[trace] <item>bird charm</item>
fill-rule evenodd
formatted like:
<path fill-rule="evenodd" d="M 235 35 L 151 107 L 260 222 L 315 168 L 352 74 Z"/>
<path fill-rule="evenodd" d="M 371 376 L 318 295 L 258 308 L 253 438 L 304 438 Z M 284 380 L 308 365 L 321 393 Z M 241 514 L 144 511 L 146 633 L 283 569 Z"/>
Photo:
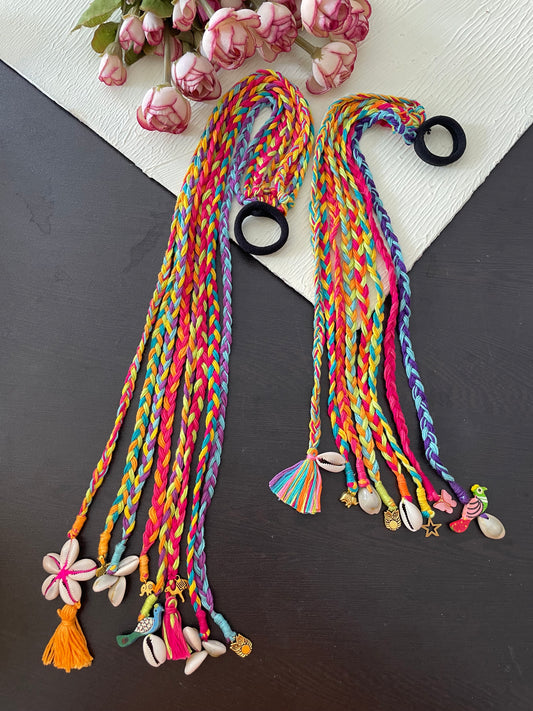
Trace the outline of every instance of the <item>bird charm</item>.
<path fill-rule="evenodd" d="M 472 519 L 477 519 L 478 524 L 482 533 L 488 538 L 497 540 L 502 539 L 505 535 L 505 529 L 501 521 L 496 517 L 491 514 L 486 513 L 488 502 L 485 492 L 488 488 L 477 485 L 470 487 L 474 496 L 464 507 L 461 516 L 461 518 L 449 524 L 451 529 L 459 534 L 466 531 Z"/>
<path fill-rule="evenodd" d="M 153 610 L 153 616 L 144 618 L 139 621 L 133 632 L 126 635 L 118 635 L 116 639 L 119 646 L 124 647 L 128 646 L 139 638 L 155 632 L 160 628 L 164 609 L 162 605 L 155 603 Z"/>
<path fill-rule="evenodd" d="M 461 533 L 466 531 L 472 521 L 486 511 L 488 505 L 488 501 L 485 492 L 488 488 L 477 485 L 475 485 L 470 488 L 474 496 L 467 502 L 463 508 L 460 519 L 452 522 L 449 525 L 452 530 L 457 533 Z"/>

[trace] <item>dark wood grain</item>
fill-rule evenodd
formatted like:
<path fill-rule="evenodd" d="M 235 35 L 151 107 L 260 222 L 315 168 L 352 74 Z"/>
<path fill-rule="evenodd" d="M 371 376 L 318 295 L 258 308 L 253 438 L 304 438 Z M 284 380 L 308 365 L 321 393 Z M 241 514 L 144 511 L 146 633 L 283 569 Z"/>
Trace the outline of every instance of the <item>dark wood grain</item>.
<path fill-rule="evenodd" d="M 234 248 L 234 338 L 227 430 L 220 481 L 207 524 L 209 572 L 217 604 L 237 629 L 254 639 L 254 654 L 243 662 L 232 654 L 206 663 L 193 677 L 185 678 L 178 662 L 153 670 L 146 665 L 139 647 L 118 650 L 113 636 L 130 628 L 140 602 L 134 585 L 120 609 L 111 609 L 104 597 L 86 594 L 81 619 L 95 657 L 92 668 L 68 675 L 40 665 L 41 651 L 56 623 L 55 606 L 40 596 L 42 554 L 61 545 L 110 429 L 125 371 L 135 348 L 164 248 L 174 199 L 89 130 L 4 66 L 0 67 L 0 135 L 0 290 L 2 309 L 0 459 L 3 485 L 2 536 L 2 692 L 6 711 L 175 709 L 316 711 L 347 710 L 528 711 L 532 710 L 531 503 L 533 292 L 532 278 L 531 187 L 532 132 L 523 137 L 412 270 L 413 338 L 446 463 L 462 482 L 488 485 L 490 509 L 506 523 L 507 538 L 493 543 L 474 530 L 460 537 L 443 527 L 440 539 L 387 531 L 377 520 L 337 503 L 342 487 L 339 475 L 325 476 L 321 515 L 304 518 L 275 500 L 266 486 L 271 475 L 304 455 L 311 380 L 312 307 L 253 260 Z M 117 450 L 116 463 L 94 504 L 81 541 L 90 556 L 117 483 L 131 428 L 131 418 Z M 400 392 L 416 451 L 422 454 L 406 381 L 399 376 Z M 334 447 L 327 425 L 323 445 Z M 135 530 L 134 549 L 142 532 Z"/>

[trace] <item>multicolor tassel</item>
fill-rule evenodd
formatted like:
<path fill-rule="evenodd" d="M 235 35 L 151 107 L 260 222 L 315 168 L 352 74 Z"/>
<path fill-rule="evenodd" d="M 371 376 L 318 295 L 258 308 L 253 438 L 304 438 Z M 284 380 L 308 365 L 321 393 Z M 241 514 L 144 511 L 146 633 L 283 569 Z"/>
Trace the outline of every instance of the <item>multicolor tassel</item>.
<path fill-rule="evenodd" d="M 322 478 L 316 460 L 316 455 L 311 454 L 305 459 L 277 474 L 269 483 L 270 490 L 282 501 L 301 513 L 315 514 L 320 511 L 320 498 L 322 487 Z"/>

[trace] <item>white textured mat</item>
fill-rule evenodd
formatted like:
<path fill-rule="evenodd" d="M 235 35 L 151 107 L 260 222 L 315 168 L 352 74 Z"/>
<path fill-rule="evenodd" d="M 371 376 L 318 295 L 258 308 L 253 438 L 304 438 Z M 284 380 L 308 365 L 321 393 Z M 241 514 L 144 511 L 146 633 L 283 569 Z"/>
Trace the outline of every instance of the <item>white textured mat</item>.
<path fill-rule="evenodd" d="M 360 47 L 355 71 L 351 79 L 336 91 L 319 98 L 309 97 L 316 127 L 332 101 L 349 93 L 370 92 L 397 95 L 415 99 L 424 105 L 429 116 L 444 113 L 458 119 L 467 133 L 468 149 L 461 162 L 443 169 L 425 165 L 398 137 L 377 128 L 364 137 L 362 145 L 410 267 L 436 237 L 533 120 L 533 3 L 529 0 L 374 0 L 369 36 Z M 161 81 L 162 59 L 154 57 L 143 59 L 128 70 L 128 81 L 122 88 L 107 87 L 97 80 L 99 58 L 90 47 L 91 29 L 69 32 L 90 0 L 41 0 L 29 4 L 0 0 L 3 31 L 0 43 L 0 58 L 128 157 L 148 175 L 176 194 L 213 104 L 194 105 L 192 123 L 185 135 L 175 136 L 144 132 L 137 124 L 134 114 L 147 88 Z M 260 259 L 266 266 L 304 296 L 312 301 L 312 259 L 307 218 L 309 183 L 307 179 L 289 218 L 292 233 L 286 246 L 280 253 Z M 304 89 L 311 62 L 304 51 L 297 48 L 270 66 Z M 237 72 L 221 72 L 224 89 L 266 63 L 253 59 Z"/>

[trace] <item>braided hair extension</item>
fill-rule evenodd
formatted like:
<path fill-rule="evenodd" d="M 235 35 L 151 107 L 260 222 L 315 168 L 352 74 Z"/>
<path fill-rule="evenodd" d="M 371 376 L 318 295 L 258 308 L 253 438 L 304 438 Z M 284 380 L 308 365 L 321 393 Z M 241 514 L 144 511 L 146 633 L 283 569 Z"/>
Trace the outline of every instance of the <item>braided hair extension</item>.
<path fill-rule="evenodd" d="M 42 563 L 51 574 L 42 589 L 48 600 L 60 593 L 67 604 L 61 614 L 61 623 L 43 655 L 43 661 L 68 670 L 89 665 L 93 661 L 76 618 L 82 588 L 75 580 L 91 579 L 97 571 L 94 590 L 107 590 L 111 603 L 120 604 L 126 590 L 125 577 L 139 565 L 141 593 L 147 595 L 133 633 L 117 636 L 118 645 L 127 646 L 140 637 L 151 636 L 144 655 L 156 667 L 166 659 L 186 659 L 185 673 L 191 673 L 207 653 L 218 656 L 222 644 L 209 640 L 208 614 L 220 628 L 226 640 L 240 657 L 248 655 L 253 647 L 250 641 L 233 631 L 221 613 L 216 611 L 206 569 L 205 520 L 217 480 L 223 443 L 227 402 L 232 326 L 231 304 L 232 290 L 229 213 L 233 197 L 246 207 L 255 201 L 267 206 L 280 226 L 299 189 L 307 165 L 312 139 L 312 127 L 308 106 L 300 93 L 278 73 L 262 70 L 240 82 L 222 98 L 206 126 L 177 199 L 168 245 L 148 312 L 143 333 L 125 381 L 114 425 L 61 554 L 48 554 Z M 85 522 L 89 508 L 108 471 L 146 350 L 147 365 L 122 479 L 108 513 L 98 546 L 99 570 L 93 560 L 74 562 L 79 549 L 77 538 Z M 154 474 L 150 508 L 143 536 L 141 556 L 122 557 L 137 520 L 142 491 L 153 470 Z M 203 433 L 196 472 L 191 484 L 191 516 L 187 540 L 187 579 L 179 578 L 180 550 L 189 499 L 189 483 L 195 446 L 201 429 Z M 189 628 L 182 629 L 176 601 L 188 587 L 201 634 Z M 183 388 L 179 434 L 172 464 L 172 441 L 180 384 Z M 158 540 L 158 565 L 154 583 L 149 581 L 149 551 Z M 107 556 L 112 533 L 121 516 L 121 533 L 109 563 Z M 257 127 L 260 111 L 270 109 L 270 116 Z M 153 635 L 162 624 L 164 642 Z M 217 286 L 217 258 L 220 262 L 221 287 Z M 157 599 L 165 591 L 164 607 Z"/>

